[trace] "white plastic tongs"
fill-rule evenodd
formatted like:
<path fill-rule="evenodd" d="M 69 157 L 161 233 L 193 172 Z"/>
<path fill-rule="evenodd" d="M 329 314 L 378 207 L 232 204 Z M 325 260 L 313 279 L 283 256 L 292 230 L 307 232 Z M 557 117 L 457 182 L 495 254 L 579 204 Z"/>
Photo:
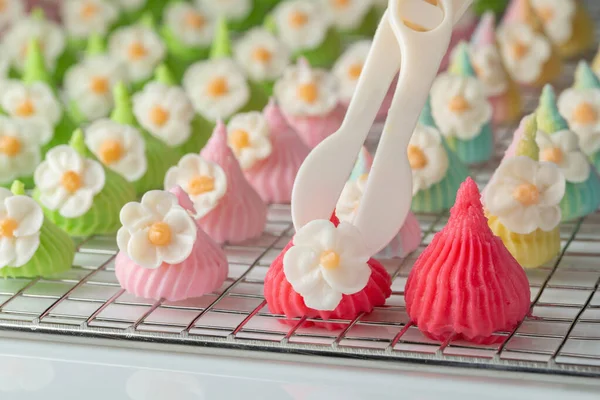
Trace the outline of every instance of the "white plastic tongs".
<path fill-rule="evenodd" d="M 388 8 L 379 25 L 355 92 L 341 128 L 317 146 L 309 155 L 299 170 L 292 193 L 292 216 L 296 230 L 315 219 L 329 219 L 374 121 L 378 110 L 396 74 L 400 71 L 398 83 L 359 209 L 353 224 L 359 228 L 371 257 L 385 247 L 399 231 L 409 211 L 412 197 L 412 176 L 407 157 L 407 147 L 444 55 L 448 48 L 453 27 L 473 0 L 389 0 Z"/>

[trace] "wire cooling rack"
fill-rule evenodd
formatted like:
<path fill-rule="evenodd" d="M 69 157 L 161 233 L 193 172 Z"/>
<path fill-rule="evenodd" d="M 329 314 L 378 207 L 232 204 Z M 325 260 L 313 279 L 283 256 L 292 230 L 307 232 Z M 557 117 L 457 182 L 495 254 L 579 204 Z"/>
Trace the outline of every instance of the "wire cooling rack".
<path fill-rule="evenodd" d="M 481 346 L 461 341 L 435 342 L 422 335 L 410 321 L 405 309 L 403 294 L 408 274 L 416 258 L 446 222 L 447 215 L 418 215 L 424 235 L 421 247 L 407 259 L 383 261 L 393 280 L 393 293 L 385 305 L 368 314 L 361 314 L 352 321 L 331 321 L 345 324 L 345 328 L 335 331 L 304 327 L 305 318 L 297 319 L 293 327 L 279 323 L 282 316 L 270 314 L 263 296 L 263 281 L 269 265 L 293 236 L 289 206 L 274 205 L 270 207 L 267 228 L 260 238 L 235 246 L 225 246 L 230 266 L 229 278 L 218 291 L 200 298 L 179 302 L 158 301 L 134 297 L 120 289 L 114 273 L 114 259 L 117 249 L 114 237 L 93 237 L 79 240 L 73 269 L 51 279 L 8 279 L 0 281 L 0 335 L 19 335 L 28 331 L 34 338 L 50 335 L 59 341 L 75 337 L 81 342 L 93 345 L 100 339 L 113 339 L 125 346 L 164 349 L 171 345 L 182 345 L 188 352 L 225 349 L 258 351 L 261 356 L 307 355 L 328 357 L 327 362 L 349 358 L 387 362 L 406 362 L 518 371 L 600 377 L 600 213 L 561 227 L 562 251 L 557 259 L 538 269 L 527 271 L 531 286 L 531 314 L 513 332 L 498 332 L 501 344 Z M 500 128 L 498 150 L 494 160 L 473 170 L 473 175 L 480 184 L 487 181 L 507 144 L 515 127 Z M 526 109 L 535 109 L 537 93 L 525 93 Z M 574 67 L 570 64 L 559 87 L 568 85 Z M 593 15 L 600 15 L 599 2 L 589 2 Z"/>

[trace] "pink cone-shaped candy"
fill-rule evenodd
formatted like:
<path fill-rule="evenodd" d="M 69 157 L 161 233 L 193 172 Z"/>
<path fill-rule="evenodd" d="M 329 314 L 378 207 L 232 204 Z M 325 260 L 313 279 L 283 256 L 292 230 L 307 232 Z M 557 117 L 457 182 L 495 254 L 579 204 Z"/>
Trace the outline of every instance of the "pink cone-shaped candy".
<path fill-rule="evenodd" d="M 382 264 L 372 258 L 368 262 L 371 269 L 371 276 L 365 288 L 361 291 L 352 295 L 343 295 L 342 300 L 334 311 L 320 311 L 309 308 L 305 305 L 303 297 L 295 291 L 287 280 L 283 268 L 283 259 L 285 254 L 293 245 L 293 241 L 290 242 L 277 258 L 272 263 L 266 276 L 264 284 L 264 295 L 271 313 L 283 315 L 290 319 L 280 321 L 289 325 L 296 325 L 298 321 L 293 319 L 305 316 L 309 318 L 320 318 L 324 320 L 339 319 L 351 321 L 362 312 L 371 312 L 375 306 L 382 306 L 391 294 L 391 278 Z M 348 325 L 343 323 L 330 323 L 306 321 L 302 327 L 318 326 L 331 330 L 340 329 Z M 330 220 L 336 225 L 340 222 L 334 217 Z"/>
<path fill-rule="evenodd" d="M 506 151 L 502 160 L 503 161 L 508 158 L 515 157 L 517 148 L 523 137 L 525 131 L 528 118 L 523 118 L 520 123 L 518 129 L 514 132 L 512 141 Z"/>
<path fill-rule="evenodd" d="M 158 269 L 150 269 L 142 267 L 131 260 L 125 252 L 121 251 L 117 255 L 115 263 L 115 273 L 122 288 L 138 297 L 157 299 L 163 298 L 172 301 L 176 301 L 203 296 L 220 288 L 228 274 L 228 263 L 224 252 L 202 229 L 198 228 L 195 242 L 190 257 L 178 264 L 171 264 L 163 263 Z M 180 187 L 176 187 L 170 191 L 177 196 L 180 206 L 189 211 L 194 212 L 193 205 L 186 193 Z"/>
<path fill-rule="evenodd" d="M 244 171 L 244 175 L 265 202 L 282 204 L 291 203 L 291 193 L 295 178 L 300 167 L 310 150 L 287 123 L 278 105 L 272 99 L 263 112 L 269 126 L 272 149 L 270 156 L 265 160 L 258 163 L 250 169 Z"/>
<path fill-rule="evenodd" d="M 460 42 L 469 40 L 471 36 L 477 25 L 477 18 L 475 14 L 469 9 L 468 9 L 463 16 L 454 27 L 450 43 L 448 50 L 441 63 L 440 70 L 445 70 L 448 66 L 451 60 L 451 54 L 454 49 Z"/>
<path fill-rule="evenodd" d="M 227 178 L 227 192 L 219 201 L 218 205 L 198 221 L 200 226 L 218 243 L 228 242 L 233 243 L 239 243 L 262 234 L 266 224 L 267 206 L 258 194 L 245 178 L 237 160 L 227 143 L 227 134 L 226 127 L 222 122 L 218 122 L 210 140 L 201 152 L 202 157 L 221 166 Z"/>
<path fill-rule="evenodd" d="M 499 237 L 494 236 L 488 225 L 480 199 L 480 194 L 475 182 L 469 177 L 460 188 L 449 220 L 445 228 L 434 237 L 431 243 L 417 260 L 409 276 L 405 290 L 406 309 L 412 320 L 424 334 L 435 340 L 462 339 L 477 343 L 492 343 L 504 338 L 491 336 L 497 331 L 511 331 L 527 315 L 530 305 L 530 290 L 528 280 L 523 269 L 506 248 Z"/>
<path fill-rule="evenodd" d="M 290 125 L 310 148 L 313 148 L 326 138 L 337 131 L 340 127 L 343 121 L 345 114 L 345 108 L 343 105 L 339 105 L 328 114 L 323 116 L 316 116 L 310 117 L 286 115 L 285 117 Z"/>
<path fill-rule="evenodd" d="M 412 212 L 409 213 L 400 231 L 384 249 L 376 255 L 376 258 L 382 259 L 397 258 L 403 258 L 417 249 L 421 243 L 422 233 L 420 225 L 418 220 Z"/>

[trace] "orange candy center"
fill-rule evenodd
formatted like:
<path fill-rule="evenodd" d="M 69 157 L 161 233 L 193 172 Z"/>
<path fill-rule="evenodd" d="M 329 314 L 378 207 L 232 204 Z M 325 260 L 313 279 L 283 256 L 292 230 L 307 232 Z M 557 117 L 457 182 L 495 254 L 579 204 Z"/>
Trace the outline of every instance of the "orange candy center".
<path fill-rule="evenodd" d="M 535 185 L 526 183 L 528 184 L 521 184 L 515 189 L 513 193 L 513 197 L 523 205 L 528 206 L 534 205 L 539 203 L 540 193 L 538 189 Z"/>
<path fill-rule="evenodd" d="M 161 127 L 165 125 L 169 119 L 170 115 L 169 111 L 158 105 L 155 105 L 150 111 L 149 118 L 154 125 Z"/>
<path fill-rule="evenodd" d="M 412 169 L 416 170 L 425 168 L 427 166 L 428 162 L 427 158 L 422 150 L 418 146 L 410 145 L 408 147 L 408 157 L 411 168 Z"/>
<path fill-rule="evenodd" d="M 359 64 L 354 64 L 349 67 L 348 72 L 348 76 L 353 80 L 357 80 L 360 76 L 362 72 L 363 66 L 364 65 Z"/>
<path fill-rule="evenodd" d="M 103 95 L 108 93 L 110 89 L 108 79 L 104 77 L 100 76 L 96 77 L 93 77 L 90 82 L 90 88 L 92 92 L 99 95 Z"/>
<path fill-rule="evenodd" d="M 250 146 L 250 140 L 248 132 L 242 129 L 238 129 L 233 131 L 229 136 L 229 142 L 231 146 L 236 150 L 240 150 L 246 148 Z"/>
<path fill-rule="evenodd" d="M 322 252 L 320 256 L 320 265 L 327 269 L 334 269 L 338 267 L 340 263 L 340 258 L 339 254 L 333 251 L 329 250 Z"/>
<path fill-rule="evenodd" d="M 272 54 L 270 51 L 263 47 L 259 47 L 254 50 L 252 56 L 254 60 L 263 63 L 268 63 L 272 58 Z"/>
<path fill-rule="evenodd" d="M 32 116 L 35 112 L 35 107 L 33 103 L 30 99 L 25 99 L 17 106 L 15 110 L 15 114 L 20 117 L 28 117 Z"/>
<path fill-rule="evenodd" d="M 151 243 L 156 246 L 165 246 L 170 244 L 172 240 L 172 234 L 171 229 L 167 223 L 161 222 L 156 223 L 152 224 L 148 232 L 148 238 Z"/>
<path fill-rule="evenodd" d="M 99 158 L 105 165 L 109 165 L 120 160 L 123 156 L 124 152 L 124 148 L 120 142 L 116 140 L 105 140 L 102 144 L 99 150 Z"/>
<path fill-rule="evenodd" d="M 556 147 L 551 147 L 553 148 L 548 148 L 542 151 L 541 157 L 542 161 L 552 162 L 553 163 L 557 164 L 561 164 L 564 158 L 564 154 L 562 150 L 560 148 Z"/>
<path fill-rule="evenodd" d="M 77 172 L 73 171 L 66 171 L 61 178 L 61 184 L 66 191 L 72 194 L 76 192 L 80 189 L 82 185 L 82 181 L 81 177 Z"/>
<path fill-rule="evenodd" d="M 11 218 L 6 218 L 8 219 L 1 220 L 0 223 L 0 237 L 10 238 L 14 237 L 14 232 L 18 227 L 18 222 L 15 220 Z"/>
<path fill-rule="evenodd" d="M 213 177 L 201 175 L 193 178 L 189 181 L 188 186 L 188 193 L 195 196 L 214 191 L 215 186 L 215 181 Z"/>
<path fill-rule="evenodd" d="M 576 123 L 583 124 L 589 124 L 596 123 L 598 119 L 598 113 L 591 104 L 584 102 L 576 107 L 573 114 L 573 119 Z"/>
<path fill-rule="evenodd" d="M 297 93 L 299 98 L 304 101 L 311 104 L 315 102 L 318 98 L 319 92 L 317 85 L 313 82 L 302 84 L 298 86 Z"/>
<path fill-rule="evenodd" d="M 139 60 L 143 58 L 147 55 L 147 50 L 142 43 L 136 41 L 131 44 L 130 45 L 128 49 L 128 55 L 131 60 Z"/>
<path fill-rule="evenodd" d="M 450 101 L 448 106 L 451 111 L 456 113 L 461 114 L 469 110 L 470 109 L 470 105 L 468 101 L 462 96 L 458 95 L 453 97 Z"/>
<path fill-rule="evenodd" d="M 94 4 L 90 2 L 87 2 L 82 8 L 80 14 L 82 19 L 84 20 L 88 20 L 95 16 L 99 10 L 98 11 L 98 7 Z"/>
<path fill-rule="evenodd" d="M 203 15 L 202 15 L 198 13 L 190 13 L 185 15 L 185 24 L 195 29 L 200 29 L 205 25 L 206 21 Z"/>
<path fill-rule="evenodd" d="M 307 15 L 304 13 L 299 11 L 295 11 L 290 14 L 289 19 L 289 24 L 294 28 L 300 28 L 307 24 L 309 19 Z"/>
<path fill-rule="evenodd" d="M 0 153 L 10 157 L 14 157 L 20 153 L 22 145 L 20 140 L 18 138 L 10 136 L 2 136 L 0 139 Z"/>
<path fill-rule="evenodd" d="M 342 9 L 347 7 L 350 3 L 350 0 L 331 0 L 332 3 L 334 7 Z"/>
<path fill-rule="evenodd" d="M 207 88 L 208 95 L 212 97 L 219 97 L 225 95 L 229 90 L 228 83 L 226 79 L 222 77 L 218 77 L 210 81 Z"/>
<path fill-rule="evenodd" d="M 520 60 L 526 56 L 528 54 L 529 50 L 529 46 L 520 42 L 517 42 L 513 44 L 511 48 L 513 55 L 515 59 Z"/>

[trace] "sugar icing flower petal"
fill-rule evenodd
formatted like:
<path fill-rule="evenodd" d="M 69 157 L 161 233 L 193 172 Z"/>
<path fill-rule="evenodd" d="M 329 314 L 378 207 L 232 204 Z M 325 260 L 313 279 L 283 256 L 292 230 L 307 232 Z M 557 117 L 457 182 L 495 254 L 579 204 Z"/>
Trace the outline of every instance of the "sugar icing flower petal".
<path fill-rule="evenodd" d="M 323 276 L 323 278 L 332 289 L 343 294 L 353 294 L 358 292 L 365 287 L 371 275 L 371 270 L 366 262 L 346 262 L 342 260 L 344 268 L 329 269 L 323 268 L 321 269 Z"/>
<path fill-rule="evenodd" d="M 562 215 L 560 207 L 556 206 L 550 206 L 548 207 L 540 207 L 539 210 L 537 224 L 541 230 L 546 231 L 551 231 L 560 223 Z"/>
<path fill-rule="evenodd" d="M 306 306 L 318 310 L 332 311 L 338 306 L 342 299 L 342 293 L 331 288 L 326 282 L 322 281 L 316 284 L 312 290 L 304 294 L 303 295 L 303 299 Z"/>
<path fill-rule="evenodd" d="M 253 28 L 235 43 L 234 50 L 234 57 L 238 63 L 246 72 L 251 79 L 258 82 L 269 81 L 274 81 L 282 75 L 285 69 L 290 63 L 291 54 L 285 45 L 273 34 L 262 28 Z"/>
<path fill-rule="evenodd" d="M 319 267 L 319 254 L 310 247 L 298 246 L 292 246 L 284 256 L 284 272 L 289 282 L 298 293 L 308 292 L 322 279 Z"/>
<path fill-rule="evenodd" d="M 157 66 L 164 60 L 166 53 L 166 48 L 158 34 L 151 29 L 140 25 L 135 25 L 117 29 L 111 36 L 108 43 L 108 51 L 111 56 L 124 63 L 127 69 L 129 81 L 139 82 L 150 78 Z"/>
<path fill-rule="evenodd" d="M 115 5 L 110 2 L 102 0 L 67 0 L 61 3 L 62 20 L 69 34 L 76 38 L 86 38 L 93 33 L 106 34 L 111 25 L 115 22 L 118 16 L 118 11 Z"/>
<path fill-rule="evenodd" d="M 59 213 L 66 218 L 76 218 L 81 216 L 85 214 L 91 207 L 93 203 L 94 193 L 91 189 L 84 189 L 83 190 L 79 190 L 75 193 L 69 196 L 60 207 Z"/>
<path fill-rule="evenodd" d="M 160 216 L 152 212 L 152 209 L 136 202 L 130 202 L 123 207 L 120 212 L 120 220 L 124 228 L 128 230 L 138 230 L 149 225 L 157 220 Z"/>
<path fill-rule="evenodd" d="M 141 204 L 148 208 L 158 216 L 158 218 L 163 219 L 167 213 L 171 210 L 171 208 L 179 204 L 178 203 L 176 197 L 170 193 L 158 190 L 154 190 L 148 192 L 142 197 Z"/>
<path fill-rule="evenodd" d="M 40 243 L 39 232 L 35 234 L 15 238 L 15 244 L 16 256 L 13 261 L 11 266 L 16 267 L 22 266 L 31 260 L 38 248 Z"/>
<path fill-rule="evenodd" d="M 163 263 L 158 256 L 158 250 L 153 246 L 151 244 L 148 237 L 148 233 L 149 227 L 132 234 L 127 247 L 127 254 L 134 262 L 149 269 L 156 269 Z"/>
<path fill-rule="evenodd" d="M 335 235 L 336 227 L 329 220 L 314 220 L 305 225 L 301 230 L 296 233 L 293 240 L 295 246 L 305 246 L 321 248 L 323 250 L 330 249 L 335 243 Z"/>
<path fill-rule="evenodd" d="M 20 222 L 17 228 L 14 232 L 14 237 L 21 237 L 35 234 L 40 230 L 44 219 L 43 212 L 37 203 L 31 198 L 24 196 L 12 196 L 4 200 L 4 201 L 8 217 Z"/>
<path fill-rule="evenodd" d="M 273 13 L 277 29 L 278 34 L 287 47 L 294 51 L 316 48 L 323 43 L 331 26 L 331 22 L 320 5 L 315 2 L 303 0 L 293 0 L 283 2 L 277 6 Z"/>
<path fill-rule="evenodd" d="M 17 257 L 17 252 L 15 247 L 12 242 L 11 238 L 0 237 L 0 268 L 3 268 L 12 264 Z"/>

